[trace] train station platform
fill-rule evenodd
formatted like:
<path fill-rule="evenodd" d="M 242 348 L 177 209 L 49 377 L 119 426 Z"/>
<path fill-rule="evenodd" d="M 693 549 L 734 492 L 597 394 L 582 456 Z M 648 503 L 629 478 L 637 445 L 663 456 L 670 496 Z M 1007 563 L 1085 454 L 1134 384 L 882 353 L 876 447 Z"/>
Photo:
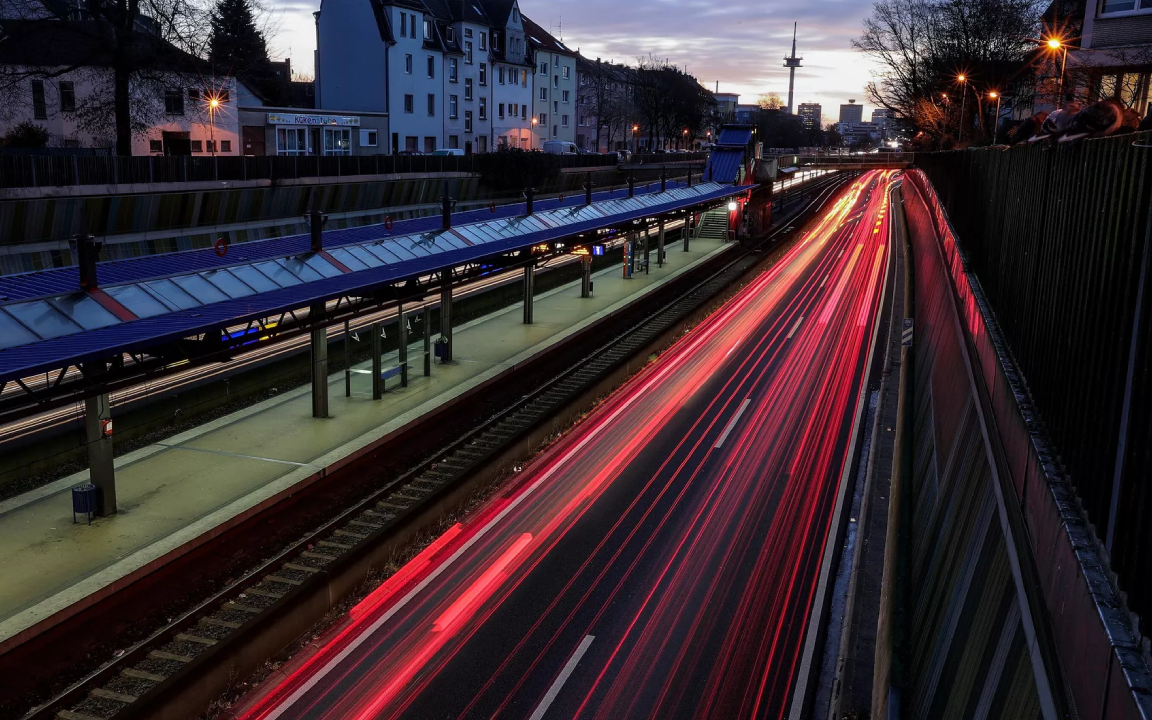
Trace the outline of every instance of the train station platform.
<path fill-rule="evenodd" d="M 669 245 L 665 267 L 624 280 L 619 266 L 595 274 L 595 296 L 580 299 L 580 281 L 534 296 L 534 324 L 524 325 L 520 303 L 453 329 L 453 363 L 433 365 L 431 377 L 421 375 L 422 342 L 410 346 L 409 386 L 402 389 L 394 378 L 382 400 L 372 400 L 371 373 L 352 375 L 352 398 L 345 398 L 343 372 L 328 377 L 331 418 L 313 419 L 308 384 L 118 458 L 115 463 L 119 513 L 73 524 L 70 488 L 88 481 L 85 471 L 0 503 L 0 649 L 1 653 L 195 547 L 296 486 L 313 481 L 404 426 L 538 354 L 595 321 L 631 303 L 725 249 L 722 240 L 699 237 L 685 253 L 678 243 Z"/>

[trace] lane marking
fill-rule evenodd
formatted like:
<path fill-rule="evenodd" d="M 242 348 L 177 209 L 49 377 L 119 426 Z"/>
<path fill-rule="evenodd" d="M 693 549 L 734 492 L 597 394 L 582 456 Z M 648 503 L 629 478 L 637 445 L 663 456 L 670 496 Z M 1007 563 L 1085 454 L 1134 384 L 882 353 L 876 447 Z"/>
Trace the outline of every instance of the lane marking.
<path fill-rule="evenodd" d="M 721 447 L 741 416 L 744 412 L 750 403 L 750 398 L 746 398 L 741 404 L 733 416 L 729 421 L 714 446 L 717 449 Z"/>
<path fill-rule="evenodd" d="M 541 720 L 582 657 L 586 652 L 594 639 L 593 635 L 588 635 L 582 641 L 565 665 L 531 716 L 528 720 Z"/>
<path fill-rule="evenodd" d="M 800 316 L 787 335 L 785 339 L 791 339 L 801 324 L 804 318 L 803 316 Z"/>

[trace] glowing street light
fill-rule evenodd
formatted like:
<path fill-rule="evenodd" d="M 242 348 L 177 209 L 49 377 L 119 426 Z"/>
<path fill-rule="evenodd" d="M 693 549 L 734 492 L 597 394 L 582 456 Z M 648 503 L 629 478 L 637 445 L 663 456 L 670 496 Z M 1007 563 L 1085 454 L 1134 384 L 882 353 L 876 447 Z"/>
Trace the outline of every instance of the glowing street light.
<path fill-rule="evenodd" d="M 215 114 L 220 110 L 222 102 L 222 94 L 216 91 L 212 91 L 206 98 L 206 102 L 210 123 L 210 142 L 212 155 L 216 156 L 216 144 L 214 138 L 214 128 Z"/>
<path fill-rule="evenodd" d="M 957 77 L 957 81 L 961 84 L 962 100 L 962 105 L 959 118 L 957 141 L 958 143 L 962 141 L 964 118 L 966 107 L 966 83 L 967 79 L 965 75 L 962 74 Z"/>
<path fill-rule="evenodd" d="M 1062 56 L 1060 73 L 1058 83 L 1058 91 L 1056 104 L 1058 108 L 1063 104 L 1063 91 L 1065 80 L 1065 74 L 1068 51 L 1068 46 L 1060 38 L 1052 37 L 1044 42 L 1051 51 L 1062 51 Z"/>
<path fill-rule="evenodd" d="M 1001 103 L 1002 98 L 999 92 L 993 90 L 988 92 L 988 98 L 996 100 L 996 109 L 994 117 L 993 132 L 993 144 L 995 144 L 998 132 Z"/>

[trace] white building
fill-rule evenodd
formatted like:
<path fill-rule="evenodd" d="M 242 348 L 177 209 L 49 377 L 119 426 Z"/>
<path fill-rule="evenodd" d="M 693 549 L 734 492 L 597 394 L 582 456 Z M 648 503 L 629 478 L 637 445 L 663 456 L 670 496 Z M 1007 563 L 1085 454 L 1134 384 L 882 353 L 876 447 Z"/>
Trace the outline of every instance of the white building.
<path fill-rule="evenodd" d="M 575 143 L 578 81 L 576 66 L 577 54 L 528 18 L 523 18 L 525 33 L 528 45 L 532 49 L 535 65 L 532 115 L 536 118 L 534 147 L 539 147 L 550 139 Z"/>
<path fill-rule="evenodd" d="M 115 149 L 114 76 L 99 27 L 91 21 L 37 20 L 4 20 L 5 39 L 0 45 L 0 62 L 9 76 L 25 75 L 0 109 L 0 136 L 24 121 L 42 127 L 49 133 L 48 147 L 95 148 Z M 232 77 L 213 77 L 206 63 L 143 31 L 137 31 L 136 43 L 153 58 L 149 74 L 134 75 L 129 86 L 129 114 L 136 129 L 132 137 L 132 154 L 235 155 L 240 154 L 239 96 L 247 91 Z"/>
<path fill-rule="evenodd" d="M 492 148 L 512 148 L 531 149 L 538 146 L 533 144 L 532 109 L 534 67 L 530 61 L 524 30 L 524 22 L 516 0 L 488 0 L 485 4 L 492 26 L 490 57 L 493 65 L 492 108 Z"/>

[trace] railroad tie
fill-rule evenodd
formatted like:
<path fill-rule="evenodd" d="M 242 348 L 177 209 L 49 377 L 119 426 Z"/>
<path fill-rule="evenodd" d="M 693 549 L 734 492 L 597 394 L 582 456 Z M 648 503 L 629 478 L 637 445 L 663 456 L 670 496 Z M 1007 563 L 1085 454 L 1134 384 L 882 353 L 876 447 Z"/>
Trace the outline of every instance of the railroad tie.
<path fill-rule="evenodd" d="M 89 691 L 89 695 L 93 697 L 108 700 L 129 704 L 136 701 L 137 697 L 132 695 L 111 691 L 101 688 L 96 688 Z"/>
<path fill-rule="evenodd" d="M 132 668 L 125 668 L 121 670 L 121 674 L 130 678 L 145 680 L 157 683 L 161 682 L 167 678 L 164 676 Z M 225 621 L 215 621 L 222 624 Z M 234 626 L 239 628 L 239 625 Z"/>

